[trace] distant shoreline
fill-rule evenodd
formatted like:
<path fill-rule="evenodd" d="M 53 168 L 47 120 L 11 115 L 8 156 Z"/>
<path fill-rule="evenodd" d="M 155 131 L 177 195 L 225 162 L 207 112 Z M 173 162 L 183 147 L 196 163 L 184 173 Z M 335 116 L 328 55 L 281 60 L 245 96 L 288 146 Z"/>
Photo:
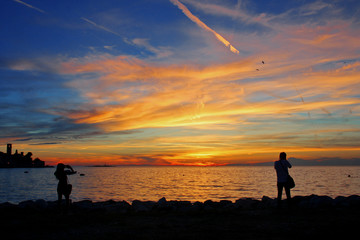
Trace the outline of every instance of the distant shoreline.
<path fill-rule="evenodd" d="M 10 166 L 5 167 L 1 166 L 3 167 L 0 167 L 0 169 L 21 169 L 19 168 L 26 169 L 33 169 L 48 168 L 53 168 L 56 166 L 47 165 L 46 166 L 36 167 L 35 166 L 31 167 L 8 167 Z"/>
<path fill-rule="evenodd" d="M 90 165 L 85 167 L 116 167 L 116 165 L 110 165 L 104 164 L 102 165 Z"/>

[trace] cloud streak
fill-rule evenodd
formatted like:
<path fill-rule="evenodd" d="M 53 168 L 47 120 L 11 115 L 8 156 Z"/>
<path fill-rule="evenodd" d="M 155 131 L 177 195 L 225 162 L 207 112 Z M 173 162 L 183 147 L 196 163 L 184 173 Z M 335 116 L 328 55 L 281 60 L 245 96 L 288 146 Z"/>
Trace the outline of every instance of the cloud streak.
<path fill-rule="evenodd" d="M 121 35 L 119 34 L 118 33 L 107 28 L 92 21 L 84 17 L 81 17 L 81 19 L 92 25 L 97 28 L 113 34 L 119 36 Z"/>
<path fill-rule="evenodd" d="M 33 6 L 29 4 L 19 0 L 13 0 L 13 1 L 21 4 L 25 6 L 35 10 L 42 13 L 46 13 L 46 12 L 39 8 Z"/>
<path fill-rule="evenodd" d="M 195 23 L 200 27 L 207 31 L 211 32 L 217 39 L 227 47 L 231 50 L 230 51 L 236 54 L 239 54 L 239 52 L 234 46 L 230 44 L 230 42 L 225 39 L 225 38 L 209 27 L 197 17 L 191 13 L 187 7 L 183 4 L 177 0 L 170 0 L 171 4 L 172 3 L 180 9 L 189 19 Z"/>

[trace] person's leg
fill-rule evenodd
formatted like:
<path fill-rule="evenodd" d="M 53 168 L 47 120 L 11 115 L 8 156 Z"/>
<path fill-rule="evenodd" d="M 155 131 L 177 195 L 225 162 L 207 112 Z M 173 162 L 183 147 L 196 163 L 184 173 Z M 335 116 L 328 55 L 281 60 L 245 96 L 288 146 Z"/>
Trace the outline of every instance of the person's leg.
<path fill-rule="evenodd" d="M 278 182 L 277 185 L 278 195 L 277 200 L 277 204 L 279 208 L 281 206 L 282 192 L 283 186 L 284 188 L 283 184 Z"/>
<path fill-rule="evenodd" d="M 72 185 L 70 184 L 68 184 L 66 190 L 66 194 L 64 194 L 66 199 L 66 207 L 67 209 L 70 205 L 70 196 L 72 189 Z"/>
<path fill-rule="evenodd" d="M 66 209 L 67 211 L 70 205 L 70 199 L 68 193 L 66 196 L 65 194 L 66 204 Z"/>
<path fill-rule="evenodd" d="M 62 193 L 60 189 L 59 190 L 59 186 L 57 190 L 58 198 L 58 204 L 59 208 L 61 205 L 62 197 Z"/>
<path fill-rule="evenodd" d="M 285 187 L 285 194 L 286 192 L 288 206 L 291 207 L 291 195 L 290 188 L 286 186 Z"/>
<path fill-rule="evenodd" d="M 58 206 L 62 205 L 61 204 L 62 198 L 62 194 L 59 194 L 58 192 Z"/>

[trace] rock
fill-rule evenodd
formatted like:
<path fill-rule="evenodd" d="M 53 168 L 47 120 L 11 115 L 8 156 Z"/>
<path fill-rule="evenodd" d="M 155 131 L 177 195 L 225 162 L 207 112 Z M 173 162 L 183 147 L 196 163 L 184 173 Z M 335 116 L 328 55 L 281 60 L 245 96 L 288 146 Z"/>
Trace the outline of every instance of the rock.
<path fill-rule="evenodd" d="M 312 195 L 312 197 L 309 202 L 310 208 L 318 208 L 329 207 L 333 205 L 333 199 L 327 196 L 322 196 Z"/>
<path fill-rule="evenodd" d="M 131 207 L 131 206 L 128 202 L 124 201 L 120 201 L 122 202 L 118 202 L 117 205 L 118 206 L 117 211 L 121 213 L 125 213 L 130 211 Z"/>
<path fill-rule="evenodd" d="M 359 207 L 360 205 L 360 196 L 356 195 L 352 195 L 347 197 L 341 196 L 336 197 L 333 202 L 333 205 L 337 207 Z"/>
<path fill-rule="evenodd" d="M 311 198 L 311 196 L 295 196 L 297 197 L 293 197 L 292 200 L 295 206 L 302 208 L 310 208 L 310 206 L 309 202 Z"/>
<path fill-rule="evenodd" d="M 0 203 L 0 209 L 5 209 L 3 210 L 7 209 L 11 209 L 9 210 L 17 208 L 17 205 L 13 204 L 9 202 L 3 202 L 5 203 Z"/>
<path fill-rule="evenodd" d="M 217 206 L 216 207 L 217 203 L 212 201 L 213 200 L 206 200 L 204 203 L 204 210 L 207 211 L 214 210 Z"/>
<path fill-rule="evenodd" d="M 180 201 L 179 203 L 178 201 L 178 206 L 177 208 L 178 210 L 183 212 L 186 211 L 191 211 L 192 209 L 192 203 L 189 201 Z"/>
<path fill-rule="evenodd" d="M 171 208 L 170 209 L 180 212 L 188 212 L 192 210 L 192 205 L 190 201 L 170 201 L 166 203 L 169 205 L 167 206 Z"/>
<path fill-rule="evenodd" d="M 73 203 L 73 207 L 81 209 L 89 210 L 93 209 L 93 204 L 91 200 L 84 200 L 77 202 Z"/>
<path fill-rule="evenodd" d="M 352 195 L 348 197 L 347 200 L 349 204 L 350 207 L 356 207 L 360 206 L 360 196 L 356 195 Z"/>
<path fill-rule="evenodd" d="M 167 201 L 165 197 L 163 197 L 157 201 L 159 202 L 157 203 L 166 203 Z"/>
<path fill-rule="evenodd" d="M 99 210 L 105 210 L 106 212 L 113 213 L 117 212 L 118 213 L 125 213 L 131 210 L 131 205 L 125 201 L 117 202 L 113 200 L 107 200 L 109 201 L 102 202 L 98 202 L 93 204 L 94 208 L 98 209 Z"/>
<path fill-rule="evenodd" d="M 19 207 L 22 208 L 31 209 L 35 209 L 36 207 L 35 202 L 31 200 L 25 200 L 27 201 L 23 201 L 18 204 Z"/>
<path fill-rule="evenodd" d="M 164 197 L 160 199 L 159 199 L 157 203 L 158 203 L 159 206 L 163 206 L 167 205 L 167 201 L 165 197 Z"/>
<path fill-rule="evenodd" d="M 24 201 L 19 203 L 18 206 L 23 209 L 36 210 L 43 210 L 48 209 L 48 204 L 45 200 L 41 199 L 39 199 L 35 201 L 30 200 Z"/>
<path fill-rule="evenodd" d="M 95 208 L 99 208 L 103 209 L 104 208 L 113 206 L 117 203 L 113 200 L 106 200 L 108 201 L 100 202 L 96 202 L 92 204 Z"/>
<path fill-rule="evenodd" d="M 221 200 L 220 203 L 220 207 L 226 207 L 233 204 L 232 201 L 228 200 Z"/>
<path fill-rule="evenodd" d="M 48 205 L 46 201 L 42 199 L 39 199 L 35 201 L 35 207 L 38 209 L 44 210 L 45 209 L 49 206 Z"/>
<path fill-rule="evenodd" d="M 148 211 L 148 210 L 141 201 L 137 200 L 134 200 L 132 203 L 132 209 L 136 212 L 144 212 Z"/>
<path fill-rule="evenodd" d="M 264 202 L 272 201 L 273 200 L 269 197 L 264 195 L 265 196 L 263 196 L 261 201 Z"/>
<path fill-rule="evenodd" d="M 174 210 L 174 206 L 171 205 L 170 202 L 167 201 L 165 197 L 164 197 L 160 199 L 159 200 L 156 205 L 157 209 L 160 210 Z"/>
<path fill-rule="evenodd" d="M 330 197 L 326 196 L 310 195 L 311 196 L 299 197 L 295 197 L 292 199 L 295 205 L 301 208 L 311 208 L 309 209 L 323 208 L 332 207 L 334 204 L 334 200 Z"/>
<path fill-rule="evenodd" d="M 333 205 L 337 207 L 348 207 L 350 206 L 349 201 L 346 201 L 349 199 L 343 196 L 339 196 L 335 198 L 333 202 Z"/>
<path fill-rule="evenodd" d="M 58 202 L 56 201 L 47 201 L 47 209 L 52 210 L 56 209 L 58 206 Z"/>
<path fill-rule="evenodd" d="M 227 212 L 232 211 L 236 209 L 236 205 L 231 201 L 227 200 L 221 200 L 219 204 L 219 206 L 222 212 Z"/>
<path fill-rule="evenodd" d="M 261 202 L 262 209 L 263 208 L 275 208 L 277 205 L 277 200 L 266 196 L 263 196 Z"/>
<path fill-rule="evenodd" d="M 211 200 L 207 200 L 204 202 L 204 206 L 212 206 L 213 207 L 216 203 Z"/>
<path fill-rule="evenodd" d="M 236 200 L 235 204 L 236 208 L 245 209 L 252 209 L 257 207 L 260 201 L 250 198 L 242 198 L 237 200 Z"/>
<path fill-rule="evenodd" d="M 156 204 L 156 202 L 151 201 L 147 201 L 143 202 L 138 200 L 134 200 L 132 203 L 132 209 L 136 212 L 147 212 L 152 211 Z"/>
<path fill-rule="evenodd" d="M 217 211 L 221 213 L 222 212 L 227 212 L 235 209 L 236 207 L 236 205 L 232 202 L 228 200 L 220 200 L 220 202 L 215 202 L 211 200 L 208 200 L 204 202 L 203 207 L 204 205 L 203 210 L 208 211 Z"/>
<path fill-rule="evenodd" d="M 204 209 L 204 204 L 202 202 L 196 201 L 198 202 L 193 203 L 191 209 L 192 207 L 192 211 L 196 212 L 201 211 Z"/>

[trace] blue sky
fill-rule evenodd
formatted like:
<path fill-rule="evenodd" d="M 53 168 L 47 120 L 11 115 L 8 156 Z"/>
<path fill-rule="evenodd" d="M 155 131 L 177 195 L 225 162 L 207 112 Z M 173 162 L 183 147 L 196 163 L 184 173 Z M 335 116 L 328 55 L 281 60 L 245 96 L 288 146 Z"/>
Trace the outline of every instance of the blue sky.
<path fill-rule="evenodd" d="M 0 140 L 4 152 L 6 144 L 10 142 L 23 151 L 31 151 L 38 157 L 50 163 L 63 162 L 86 164 L 107 162 L 117 164 L 196 165 L 210 165 L 263 162 L 277 157 L 279 151 L 285 151 L 292 157 L 308 160 L 323 159 L 353 159 L 359 156 L 359 78 L 360 60 L 359 1 L 201 1 L 189 0 L 123 1 L 77 1 L 5 0 L 0 3 L 0 115 Z"/>

